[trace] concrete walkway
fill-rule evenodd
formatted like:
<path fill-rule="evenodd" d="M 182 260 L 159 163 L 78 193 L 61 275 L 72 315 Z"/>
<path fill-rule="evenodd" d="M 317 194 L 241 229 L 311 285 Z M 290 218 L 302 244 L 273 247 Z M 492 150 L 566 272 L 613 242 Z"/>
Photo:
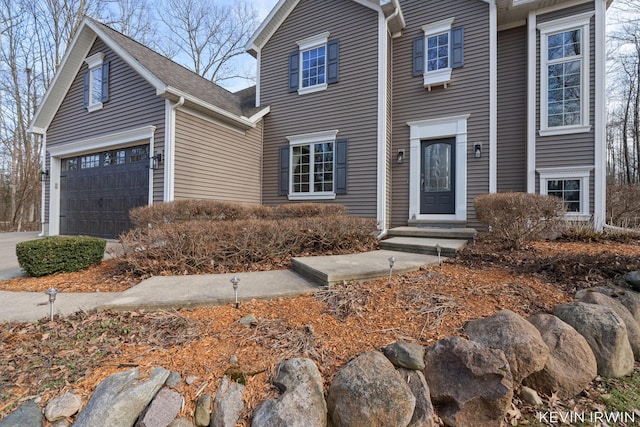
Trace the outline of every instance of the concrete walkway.
<path fill-rule="evenodd" d="M 400 274 L 417 270 L 424 266 L 438 263 L 438 258 L 433 256 L 389 251 L 374 251 L 360 254 L 331 256 L 294 258 L 293 262 L 295 271 L 281 270 L 261 272 L 239 273 L 238 295 L 239 301 L 295 296 L 321 289 L 317 284 L 325 285 L 345 280 L 365 280 L 389 276 L 389 257 L 395 257 L 393 273 Z M 55 314 L 68 315 L 78 311 L 103 310 L 169 309 L 233 303 L 235 298 L 231 282 L 232 274 L 216 274 L 214 275 L 162 276 L 152 277 L 123 292 L 117 293 L 58 293 L 54 305 Z M 48 295 L 41 293 L 0 291 L 0 321 L 34 321 L 49 317 Z M 0 237 L 0 254 L 5 254 L 1 259 L 6 259 L 11 246 L 15 258 L 15 244 L 22 238 L 37 238 L 37 232 L 32 236 L 6 236 L 14 233 L 2 233 Z M 14 264 L 5 264 L 3 268 L 11 278 L 21 274 L 16 260 Z M 110 244 L 117 247 L 116 242 Z"/>

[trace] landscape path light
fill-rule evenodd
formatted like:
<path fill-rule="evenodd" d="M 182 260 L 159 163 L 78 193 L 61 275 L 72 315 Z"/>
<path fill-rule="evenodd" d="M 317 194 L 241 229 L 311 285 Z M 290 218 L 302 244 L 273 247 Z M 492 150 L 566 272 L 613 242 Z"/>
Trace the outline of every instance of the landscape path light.
<path fill-rule="evenodd" d="M 50 321 L 54 321 L 54 304 L 56 297 L 57 293 L 59 293 L 59 291 L 53 287 L 44 292 L 49 296 L 50 314 Z"/>
<path fill-rule="evenodd" d="M 392 256 L 388 258 L 389 266 L 389 272 L 388 283 L 388 287 L 391 287 L 391 280 L 392 272 L 396 259 L 394 256 Z"/>
<path fill-rule="evenodd" d="M 441 247 L 439 243 L 437 243 L 435 247 L 436 247 L 437 254 L 438 258 L 438 264 L 441 268 L 442 264 L 441 259 Z"/>
<path fill-rule="evenodd" d="M 238 284 L 240 280 L 235 274 L 231 279 L 230 282 L 232 283 L 234 291 L 235 297 L 235 308 L 237 309 L 239 308 L 238 297 L 237 288 L 238 290 Z"/>

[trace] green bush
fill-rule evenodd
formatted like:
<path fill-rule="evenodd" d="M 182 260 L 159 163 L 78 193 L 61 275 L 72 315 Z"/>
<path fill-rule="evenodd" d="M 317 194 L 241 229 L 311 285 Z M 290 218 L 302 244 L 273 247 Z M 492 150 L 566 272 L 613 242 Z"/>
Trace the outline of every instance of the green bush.
<path fill-rule="evenodd" d="M 156 203 L 152 205 L 136 208 L 130 211 L 130 218 L 135 227 L 139 228 L 169 223 L 196 221 L 231 221 L 265 219 L 278 219 L 343 215 L 347 212 L 344 206 L 336 204 L 304 203 L 293 203 L 270 207 L 266 206 L 213 200 L 194 200 L 190 199 L 163 203 Z"/>
<path fill-rule="evenodd" d="M 58 273 L 79 271 L 91 265 L 99 264 L 103 259 L 106 243 L 104 239 L 85 236 L 53 236 L 19 243 L 16 247 L 16 254 L 20 265 L 27 276 L 43 276 Z"/>
<path fill-rule="evenodd" d="M 485 194 L 477 196 L 474 201 L 477 220 L 489 227 L 489 236 L 501 243 L 506 247 L 518 249 L 528 242 L 545 237 L 549 233 L 555 231 L 564 211 L 562 202 L 558 197 L 537 194 L 521 193 L 510 193 Z"/>

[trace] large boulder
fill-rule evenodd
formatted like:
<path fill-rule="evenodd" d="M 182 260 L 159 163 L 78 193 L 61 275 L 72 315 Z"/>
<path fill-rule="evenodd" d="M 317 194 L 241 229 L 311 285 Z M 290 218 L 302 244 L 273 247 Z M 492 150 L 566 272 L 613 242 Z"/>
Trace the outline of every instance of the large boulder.
<path fill-rule="evenodd" d="M 417 343 L 397 342 L 387 346 L 382 349 L 383 353 L 392 363 L 395 367 L 417 370 L 424 370 L 424 354 L 425 350 L 423 346 Z"/>
<path fill-rule="evenodd" d="M 586 293 L 590 293 L 597 292 L 608 296 L 619 302 L 628 309 L 636 321 L 640 323 L 640 293 L 622 287 L 614 286 L 600 286 L 591 288 L 579 290 L 575 296 L 575 300 L 582 300 Z"/>
<path fill-rule="evenodd" d="M 245 385 L 234 382 L 230 382 L 227 376 L 224 375 L 221 384 L 216 393 L 213 404 L 213 409 L 210 420 L 210 427 L 234 427 L 238 421 L 241 412 L 244 408 L 243 394 L 245 389 Z"/>
<path fill-rule="evenodd" d="M 336 374 L 328 392 L 327 404 L 329 412 L 330 424 L 334 427 L 359 427 L 384 426 L 405 427 L 409 425 L 415 408 L 416 399 L 405 381 L 392 364 L 381 352 L 371 351 L 363 354 L 352 360 Z"/>
<path fill-rule="evenodd" d="M 423 373 L 421 371 L 402 368 L 397 368 L 398 371 L 408 384 L 413 394 L 416 399 L 416 403 L 412 418 L 408 427 L 435 427 L 435 412 L 431 400 L 429 388 Z"/>
<path fill-rule="evenodd" d="M 278 372 L 273 381 L 274 385 L 283 393 L 278 399 L 267 400 L 254 411 L 252 423 L 252 427 L 325 427 L 327 423 L 327 407 L 324 399 L 322 378 L 315 363 L 311 359 L 293 358 L 279 365 Z"/>
<path fill-rule="evenodd" d="M 578 394 L 588 386 L 597 374 L 597 364 L 594 354 L 586 340 L 571 326 L 555 316 L 548 314 L 536 314 L 527 320 L 537 328 L 550 351 L 549 357 L 543 369 L 532 374 L 522 382 L 525 384 L 550 396 L 555 391 L 560 398 L 571 398 Z"/>
<path fill-rule="evenodd" d="M 168 378 L 170 372 L 163 368 L 154 368 L 148 379 L 140 382 L 140 372 L 136 369 L 113 374 L 101 382 L 95 390 L 87 405 L 80 413 L 74 424 L 75 427 L 114 426 L 126 427 L 133 426 L 136 420 L 148 405 Z"/>
<path fill-rule="evenodd" d="M 42 427 L 44 424 L 44 417 L 42 411 L 34 401 L 31 400 L 24 403 L 15 410 L 0 421 L 0 427 Z"/>
<path fill-rule="evenodd" d="M 623 277 L 625 281 L 629 286 L 636 291 L 640 291 L 640 271 L 633 271 L 626 273 Z"/>
<path fill-rule="evenodd" d="M 503 351 L 509 363 L 514 383 L 519 383 L 531 374 L 541 370 L 545 365 L 549 354 L 549 350 L 537 329 L 518 314 L 508 310 L 503 310 L 489 317 L 471 321 L 466 325 L 465 330 L 469 338 L 473 341 L 481 343 L 491 348 L 499 349 Z"/>
<path fill-rule="evenodd" d="M 480 343 L 471 341 L 458 337 L 450 337 L 438 341 L 426 349 L 424 373 L 431 393 L 431 399 L 437 413 L 447 425 L 455 427 L 478 427 L 501 426 L 503 418 L 510 407 L 513 394 L 513 382 L 509 364 L 502 350 L 490 348 Z"/>
<path fill-rule="evenodd" d="M 623 321 L 612 309 L 599 305 L 580 302 L 572 302 L 557 306 L 553 312 L 556 316 L 570 325 L 585 338 L 596 358 L 598 374 L 605 377 L 621 377 L 632 372 L 634 365 L 634 359 L 633 352 L 628 339 L 626 327 Z"/>
<path fill-rule="evenodd" d="M 640 326 L 626 307 L 614 299 L 601 293 L 593 292 L 588 292 L 581 295 L 579 301 L 587 303 L 600 305 L 612 309 L 623 321 L 626 327 L 628 339 L 634 354 L 635 360 L 640 360 Z"/>

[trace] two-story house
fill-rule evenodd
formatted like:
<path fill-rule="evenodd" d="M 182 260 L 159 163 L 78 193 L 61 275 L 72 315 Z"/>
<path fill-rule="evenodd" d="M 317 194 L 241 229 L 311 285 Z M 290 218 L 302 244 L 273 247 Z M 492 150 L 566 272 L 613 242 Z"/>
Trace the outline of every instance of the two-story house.
<path fill-rule="evenodd" d="M 249 41 L 246 49 L 258 60 L 256 89 L 231 94 L 105 26 L 86 19 L 33 122 L 32 130 L 47 141 L 44 228 L 49 234 L 82 232 L 110 219 L 110 211 L 127 212 L 129 197 L 111 197 L 112 193 L 126 195 L 136 187 L 140 193 L 134 205 L 185 198 L 213 198 L 269 204 L 303 201 L 341 203 L 354 215 L 377 218 L 381 232 L 398 225 L 476 225 L 473 197 L 490 192 L 517 191 L 555 195 L 563 199 L 570 219 L 592 220 L 599 229 L 605 222 L 605 17 L 608 0 L 458 0 L 446 2 L 423 0 L 280 0 Z M 138 147 L 145 147 L 145 166 L 138 171 L 134 166 Z M 128 182 L 121 188 L 104 178 L 105 174 Z M 101 235 L 113 235 L 127 226 L 123 222 Z M 68 227 L 92 220 L 83 228 Z M 108 170 L 113 166 L 122 166 L 116 174 Z"/>

